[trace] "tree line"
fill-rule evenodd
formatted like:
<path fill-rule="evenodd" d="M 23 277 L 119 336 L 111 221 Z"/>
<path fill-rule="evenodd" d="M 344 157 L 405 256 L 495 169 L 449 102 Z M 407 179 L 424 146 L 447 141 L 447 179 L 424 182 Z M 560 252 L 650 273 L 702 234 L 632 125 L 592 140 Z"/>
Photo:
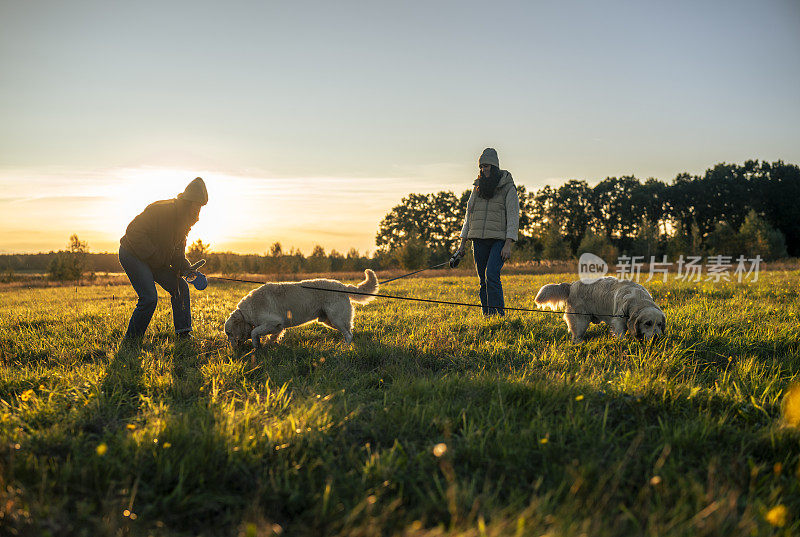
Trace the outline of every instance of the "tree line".
<path fill-rule="evenodd" d="M 743 165 L 718 163 L 701 175 L 679 174 L 669 183 L 651 178 L 642 181 L 633 176 L 608 177 L 591 187 L 586 180 L 570 180 L 557 187 L 547 186 L 532 192 L 517 184 L 520 205 L 520 231 L 515 260 L 568 259 L 588 250 L 613 263 L 617 255 L 674 256 L 682 254 L 760 255 L 765 259 L 800 255 L 800 168 L 796 164 L 748 160 Z M 456 248 L 470 193 L 470 189 L 458 194 L 448 190 L 430 194 L 410 193 L 380 221 L 376 239 L 377 251 L 370 256 L 351 249 L 345 254 L 316 245 L 308 256 L 293 247 L 286 249 L 277 241 L 262 255 L 215 252 L 200 239 L 186 249 L 189 260 L 207 259 L 205 272 L 279 274 L 343 272 L 401 267 L 412 269 L 446 260 Z M 88 253 L 88 245 L 72 234 L 65 250 L 50 253 L 0 255 L 0 278 L 8 280 L 18 271 L 48 273 L 53 279 L 66 280 L 78 279 L 85 272 L 122 272 L 116 253 Z"/>
<path fill-rule="evenodd" d="M 614 258 L 617 254 L 636 255 L 722 254 L 726 255 L 759 254 L 766 259 L 800 255 L 800 168 L 792 163 L 747 160 L 743 165 L 719 163 L 699 175 L 680 173 L 669 184 L 652 178 L 642 181 L 633 176 L 608 177 L 591 187 L 586 180 L 570 180 L 558 187 L 546 186 L 530 193 L 522 184 L 517 186 L 520 203 L 520 234 L 517 259 L 567 259 L 587 250 Z M 456 248 L 470 192 L 466 190 L 459 195 L 451 191 L 407 195 L 381 221 L 376 239 L 379 251 L 402 254 L 404 250 L 427 250 L 432 258 L 443 259 Z"/>
<path fill-rule="evenodd" d="M 304 255 L 300 250 L 293 247 L 284 250 L 280 242 L 275 242 L 264 255 L 254 254 L 240 254 L 228 252 L 212 252 L 210 244 L 198 240 L 187 247 L 186 255 L 192 262 L 206 258 L 206 264 L 202 270 L 206 273 L 245 274 L 290 274 L 362 271 L 367 268 L 380 270 L 397 266 L 395 258 L 390 255 L 380 253 L 370 256 L 351 248 L 345 255 L 333 249 L 327 253 L 321 245 L 316 245 L 310 255 Z M 123 271 L 116 253 L 88 253 L 88 244 L 74 234 L 69 238 L 66 249 L 47 253 L 27 254 L 0 254 L 0 281 L 12 281 L 21 273 L 47 274 L 50 279 L 60 281 L 72 281 L 84 278 L 91 280 L 99 273 L 118 273 Z"/>
<path fill-rule="evenodd" d="M 309 273 L 342 272 L 362 271 L 368 267 L 376 270 L 388 267 L 386 256 L 370 256 L 361 253 L 353 247 L 344 255 L 334 249 L 328 252 L 320 245 L 315 245 L 309 255 L 304 255 L 300 250 L 293 247 L 285 249 L 280 242 L 273 243 L 264 255 L 254 254 L 239 254 L 227 252 L 213 252 L 210 245 L 198 239 L 187 248 L 186 256 L 192 262 L 206 258 L 206 264 L 202 271 L 210 273 L 230 273 L 290 274 Z"/>

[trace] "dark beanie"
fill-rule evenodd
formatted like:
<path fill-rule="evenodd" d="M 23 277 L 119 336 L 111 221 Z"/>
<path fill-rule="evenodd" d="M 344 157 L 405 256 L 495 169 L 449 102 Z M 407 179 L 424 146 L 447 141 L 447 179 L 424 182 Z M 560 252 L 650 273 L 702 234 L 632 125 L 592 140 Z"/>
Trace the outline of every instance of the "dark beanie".
<path fill-rule="evenodd" d="M 184 192 L 177 196 L 178 199 L 198 203 L 202 205 L 206 205 L 208 201 L 208 195 L 206 187 L 203 180 L 199 177 L 197 177 L 189 183 Z"/>
<path fill-rule="evenodd" d="M 490 164 L 495 166 L 499 168 L 499 161 L 498 157 L 497 152 L 494 148 L 486 148 L 481 155 L 479 159 L 479 164 Z"/>

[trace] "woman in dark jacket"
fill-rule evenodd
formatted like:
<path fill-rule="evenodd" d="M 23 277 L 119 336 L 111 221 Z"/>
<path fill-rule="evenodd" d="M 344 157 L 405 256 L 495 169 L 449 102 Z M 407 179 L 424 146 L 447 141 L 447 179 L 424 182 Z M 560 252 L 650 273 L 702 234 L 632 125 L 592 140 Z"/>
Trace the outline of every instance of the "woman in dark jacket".
<path fill-rule="evenodd" d="M 505 261 L 510 257 L 512 245 L 518 238 L 519 218 L 519 199 L 511 174 L 507 171 L 499 169 L 499 161 L 496 149 L 486 147 L 479 159 L 479 176 L 474 182 L 474 188 L 470 196 L 457 255 L 464 256 L 467 238 L 473 241 L 473 254 L 480 282 L 480 299 L 484 315 L 504 315 L 504 300 L 500 272 Z"/>
<path fill-rule="evenodd" d="M 198 177 L 187 186 L 184 192 L 173 199 L 157 201 L 147 206 L 144 211 L 131 221 L 120 241 L 119 260 L 138 296 L 138 301 L 130 319 L 125 336 L 126 341 L 143 336 L 156 309 L 157 299 L 156 282 L 170 294 L 175 331 L 179 339 L 187 339 L 192 331 L 189 289 L 184 277 L 194 276 L 190 263 L 185 257 L 186 239 L 190 229 L 198 221 L 200 210 L 209 201 L 204 181 Z"/>

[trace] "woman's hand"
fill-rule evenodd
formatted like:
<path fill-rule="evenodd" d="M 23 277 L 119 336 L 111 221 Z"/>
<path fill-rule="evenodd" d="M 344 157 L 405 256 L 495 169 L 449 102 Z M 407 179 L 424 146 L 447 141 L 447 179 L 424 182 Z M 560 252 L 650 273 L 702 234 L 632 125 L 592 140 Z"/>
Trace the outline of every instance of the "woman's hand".
<path fill-rule="evenodd" d="M 507 260 L 510 258 L 513 241 L 514 240 L 508 239 L 506 239 L 505 243 L 501 251 L 501 256 L 503 260 Z"/>
<path fill-rule="evenodd" d="M 456 255 L 460 257 L 464 257 L 466 255 L 466 251 L 465 247 L 466 239 L 462 238 L 455 254 Z"/>

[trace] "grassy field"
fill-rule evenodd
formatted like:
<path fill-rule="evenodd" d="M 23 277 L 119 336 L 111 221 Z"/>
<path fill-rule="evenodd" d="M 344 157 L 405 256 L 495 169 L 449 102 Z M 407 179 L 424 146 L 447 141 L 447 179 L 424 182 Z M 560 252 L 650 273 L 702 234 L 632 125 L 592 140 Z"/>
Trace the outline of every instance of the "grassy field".
<path fill-rule="evenodd" d="M 513 313 L 504 319 L 485 320 L 475 308 L 442 307 L 381 299 L 358 309 L 352 346 L 344 345 L 340 335 L 317 324 L 287 332 L 282 345 L 243 357 L 227 348 L 220 324 L 252 285 L 212 283 L 207 291 L 192 293 L 197 345 L 175 345 L 168 300 L 162 299 L 141 351 L 118 349 L 135 297 L 129 286 L 0 290 L 0 535 L 459 535 L 800 535 L 800 433 L 781 420 L 781 400 L 800 369 L 800 271 L 763 272 L 759 283 L 653 283 L 647 285 L 668 316 L 668 336 L 652 346 L 611 338 L 603 327 L 591 327 L 587 343 L 572 346 L 560 315 Z M 476 302 L 476 277 L 397 280 L 384 291 L 411 296 Z M 575 279 L 572 275 L 530 276 L 504 277 L 508 306 L 531 307 L 540 284 Z"/>

